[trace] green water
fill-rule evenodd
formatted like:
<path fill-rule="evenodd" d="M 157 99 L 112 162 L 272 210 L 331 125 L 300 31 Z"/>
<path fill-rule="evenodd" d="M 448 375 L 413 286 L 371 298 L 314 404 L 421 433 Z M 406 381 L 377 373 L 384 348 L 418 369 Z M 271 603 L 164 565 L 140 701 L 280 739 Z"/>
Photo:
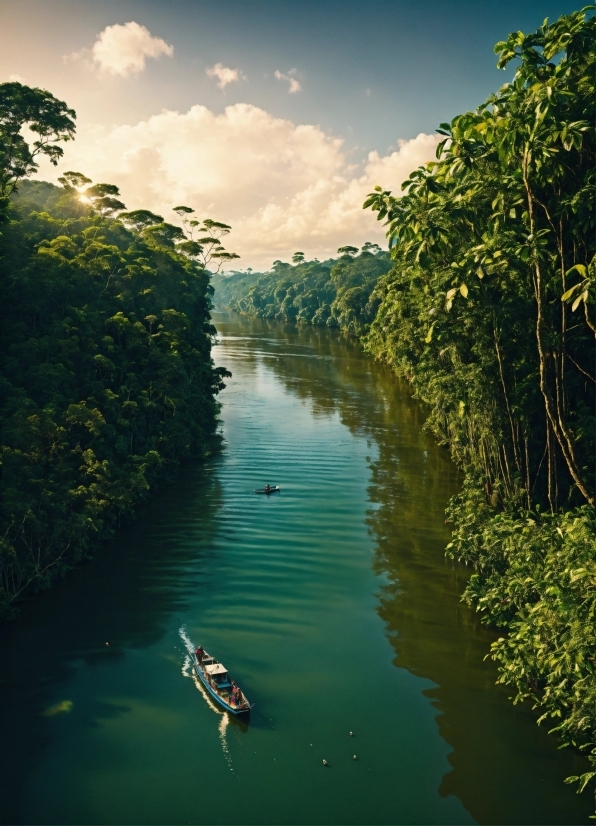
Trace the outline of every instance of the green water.
<path fill-rule="evenodd" d="M 422 434 L 423 412 L 391 374 L 361 354 L 357 344 L 331 331 L 297 328 L 216 312 L 220 342 L 214 357 L 234 372 L 222 397 L 226 451 L 203 468 L 187 468 L 174 486 L 158 494 L 133 525 L 60 584 L 27 605 L 19 620 L 3 628 L 0 644 L 0 818 L 3 823 L 101 824 L 264 823 L 312 824 L 585 823 L 591 802 L 563 784 L 564 776 L 584 770 L 586 765 L 537 727 L 531 710 L 510 705 L 507 689 L 495 686 L 495 664 L 483 661 L 492 637 L 459 600 L 467 570 L 443 559 L 448 534 L 443 511 L 459 480 L 446 452 Z M 220 713 L 206 700 L 188 669 L 187 645 L 200 643 L 224 662 L 255 706 L 248 725 Z M 281 484 L 281 495 L 257 496 L 251 491 L 266 482 Z"/>

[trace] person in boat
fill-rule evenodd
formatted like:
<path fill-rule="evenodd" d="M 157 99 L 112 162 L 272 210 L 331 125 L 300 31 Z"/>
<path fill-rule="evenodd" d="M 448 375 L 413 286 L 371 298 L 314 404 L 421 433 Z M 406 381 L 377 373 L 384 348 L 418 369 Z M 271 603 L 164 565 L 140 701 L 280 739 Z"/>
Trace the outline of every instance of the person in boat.
<path fill-rule="evenodd" d="M 265 487 L 265 491 L 270 491 L 271 489 L 271 488 L 270 484 L 266 484 Z"/>
<path fill-rule="evenodd" d="M 201 664 L 203 656 L 204 656 L 204 650 L 203 648 L 200 644 L 195 651 L 198 663 Z"/>

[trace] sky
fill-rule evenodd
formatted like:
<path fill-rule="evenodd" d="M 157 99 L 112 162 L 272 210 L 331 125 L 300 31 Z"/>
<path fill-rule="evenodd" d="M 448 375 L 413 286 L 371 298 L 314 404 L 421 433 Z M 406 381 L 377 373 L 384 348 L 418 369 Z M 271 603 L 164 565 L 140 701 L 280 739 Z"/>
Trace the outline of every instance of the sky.
<path fill-rule="evenodd" d="M 295 250 L 323 260 L 347 243 L 358 247 L 367 240 L 384 244 L 384 231 L 371 212 L 361 210 L 364 199 L 377 183 L 396 192 L 414 168 L 434 158 L 439 124 L 477 106 L 512 77 L 512 69 L 497 71 L 493 45 L 514 30 L 533 31 L 544 21 L 578 9 L 583 4 L 564 0 L 441 0 L 367 0 L 25 0 L 0 0 L 0 82 L 14 80 L 47 89 L 77 111 L 77 139 L 66 147 L 60 167 L 42 166 L 37 177 L 53 181 L 66 170 L 80 171 L 96 182 L 116 183 L 128 209 L 148 208 L 176 224 L 173 207 L 183 203 L 195 209 L 198 218 L 211 218 L 233 225 L 227 247 L 241 256 L 235 268 L 268 269 L 274 259 L 289 260 Z"/>

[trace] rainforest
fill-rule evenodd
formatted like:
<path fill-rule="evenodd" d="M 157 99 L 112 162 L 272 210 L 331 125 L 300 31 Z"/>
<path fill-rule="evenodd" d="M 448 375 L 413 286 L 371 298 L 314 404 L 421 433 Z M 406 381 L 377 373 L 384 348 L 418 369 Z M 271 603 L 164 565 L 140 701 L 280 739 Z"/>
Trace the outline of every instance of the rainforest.
<path fill-rule="evenodd" d="M 578 11 L 527 35 L 518 32 L 494 47 L 501 68 L 516 60 L 515 78 L 476 109 L 441 125 L 437 161 L 415 170 L 397 195 L 379 185 L 364 203 L 386 225 L 391 257 L 372 246 L 339 248 L 337 260 L 306 262 L 298 251 L 292 265 L 276 261 L 270 273 L 240 273 L 214 278 L 215 300 L 246 314 L 338 328 L 359 337 L 367 353 L 389 364 L 398 376 L 405 378 L 428 412 L 425 426 L 447 448 L 464 475 L 462 490 L 451 501 L 446 512 L 454 533 L 445 553 L 474 569 L 462 597 L 481 613 L 483 622 L 503 632 L 489 652 L 499 664 L 501 681 L 512 688 L 515 703 L 525 700 L 541 711 L 539 719 L 566 744 L 584 751 L 596 770 L 596 516 L 594 509 L 596 457 L 595 333 L 594 294 L 596 279 L 594 196 L 596 192 L 595 119 L 596 19 Z M 568 779 L 585 789 L 595 772 Z"/>
<path fill-rule="evenodd" d="M 194 511 L 206 519 L 201 538 L 220 519 L 216 496 L 205 480 L 227 457 L 221 419 L 234 358 L 245 386 L 269 369 L 278 397 L 310 374 L 305 354 L 344 365 L 313 380 L 313 422 L 334 415 L 355 439 L 365 432 L 371 456 L 375 429 L 398 427 L 383 418 L 392 404 L 377 404 L 374 426 L 351 408 L 349 357 L 359 372 L 366 361 L 382 385 L 386 370 L 392 388 L 404 387 L 422 438 L 432 439 L 440 468 L 450 464 L 458 485 L 443 485 L 446 533 L 438 555 L 457 573 L 460 600 L 483 627 L 483 656 L 493 661 L 499 686 L 584 767 L 561 780 L 587 796 L 596 783 L 596 19 L 591 6 L 542 24 L 532 33 L 515 32 L 494 46 L 498 67 L 515 73 L 481 105 L 439 125 L 435 159 L 415 169 L 396 191 L 380 179 L 362 205 L 371 227 L 380 221 L 388 243 L 345 244 L 323 261 L 297 250 L 288 262 L 276 259 L 268 270 L 230 269 L 237 256 L 223 246 L 232 227 L 173 201 L 170 214 L 127 208 L 119 185 L 89 179 L 83 171 L 63 171 L 53 184 L 34 177 L 41 163 L 57 166 L 76 133 L 76 112 L 48 91 L 14 79 L 0 85 L 0 622 L 13 628 L 50 587 L 79 575 L 85 561 L 117 546 L 140 512 L 202 468 Z M 364 517 L 382 545 L 392 516 L 386 504 Z M 308 446 L 314 423 L 302 424 L 297 404 L 287 415 L 295 421 L 294 443 Z M 292 529 L 297 548 L 313 528 L 306 512 Z M 274 76 L 294 94 L 302 88 L 293 69 Z M 251 413 L 233 395 L 231 431 Z M 286 352 L 303 363 L 294 378 L 283 371 Z M 266 342 L 240 360 L 235 342 Z M 217 63 L 221 86 L 244 79 Z M 375 475 L 390 478 L 381 458 L 365 456 Z M 332 465 L 338 430 L 319 452 Z M 348 517 L 336 499 L 328 507 L 338 524 Z M 212 358 L 219 336 L 231 363 Z M 252 403 L 262 425 L 269 396 Z M 263 447 L 257 470 L 277 466 Z M 239 456 L 250 449 L 251 429 L 245 429 Z M 241 480 L 250 493 L 268 479 Z M 352 517 L 363 493 L 350 489 Z M 243 556 L 234 563 L 234 577 L 248 564 Z M 395 610 L 385 595 L 380 617 Z M 192 655 L 184 624 L 177 633 Z M 272 532 L 262 541 L 272 548 L 279 536 Z M 399 631 L 387 632 L 397 652 Z M 278 434 L 281 454 L 290 442 Z M 53 714 L 71 713 L 72 701 Z M 303 408 L 307 392 L 294 391 Z M 314 457 L 308 472 L 318 476 Z M 191 570 L 185 556 L 179 570 Z"/>
<path fill-rule="evenodd" d="M 173 477 L 182 460 L 204 457 L 217 447 L 217 394 L 224 386 L 225 368 L 214 368 L 211 358 L 210 290 L 204 256 L 226 255 L 219 239 L 230 230 L 224 224 L 193 222 L 205 238 L 202 245 L 186 237 L 183 230 L 145 209 L 126 213 L 116 185 L 93 183 L 81 173 L 65 172 L 60 186 L 26 179 L 35 169 L 38 154 L 60 158 L 62 140 L 74 134 L 74 112 L 48 93 L 13 82 L 0 86 L 2 188 L 0 236 L 0 414 L 1 451 L 0 548 L 0 617 L 12 617 L 21 598 L 44 588 L 104 542 L 159 482 Z M 40 138 L 30 145 L 19 134 L 25 124 Z M 192 213 L 191 207 L 178 207 L 184 217 Z"/>

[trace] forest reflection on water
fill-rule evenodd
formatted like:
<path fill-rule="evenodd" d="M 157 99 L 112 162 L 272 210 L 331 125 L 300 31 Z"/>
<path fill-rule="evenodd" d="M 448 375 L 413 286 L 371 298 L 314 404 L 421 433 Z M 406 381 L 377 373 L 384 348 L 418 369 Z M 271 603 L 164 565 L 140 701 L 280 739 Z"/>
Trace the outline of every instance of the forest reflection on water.
<path fill-rule="evenodd" d="M 378 593 L 378 611 L 395 652 L 395 665 L 432 681 L 437 686 L 424 692 L 438 709 L 437 723 L 442 737 L 454 748 L 448 757 L 453 769 L 443 777 L 440 795 L 456 795 L 478 823 L 587 823 L 591 803 L 562 784 L 565 776 L 587 771 L 587 762 L 569 750 L 559 751 L 555 738 L 536 725 L 537 714 L 526 705 L 514 707 L 509 699 L 512 689 L 496 684 L 497 667 L 486 655 L 497 634 L 481 624 L 479 615 L 460 601 L 470 571 L 462 565 L 446 559 L 443 551 L 451 533 L 444 523 L 444 510 L 449 497 L 456 493 L 461 479 L 445 448 L 439 447 L 424 429 L 424 406 L 412 399 L 410 388 L 383 365 L 372 361 L 353 338 L 330 330 L 221 313 L 218 327 L 224 330 L 228 319 L 251 340 L 266 365 L 297 398 L 312 403 L 313 415 L 338 412 L 342 422 L 354 435 L 366 438 L 370 447 L 367 525 L 374 541 L 374 571 L 384 579 Z M 263 339 L 268 339 L 273 347 L 262 350 Z M 283 342 L 291 346 L 286 354 Z"/>
<path fill-rule="evenodd" d="M 221 485 L 214 478 L 212 465 L 185 468 L 176 484 L 164 490 L 138 513 L 136 521 L 122 528 L 117 537 L 100 549 L 95 559 L 88 560 L 55 586 L 25 605 L 18 620 L 3 627 L 0 639 L 0 730 L 3 736 L 0 757 L 0 823 L 73 822 L 61 808 L 62 815 L 54 819 L 44 804 L 44 781 L 35 773 L 45 757 L 53 760 L 56 771 L 70 773 L 73 768 L 52 750 L 57 728 L 72 727 L 76 761 L 80 767 L 88 761 L 86 732 L 100 729 L 106 723 L 131 716 L 132 704 L 105 696 L 102 676 L 108 670 L 122 668 L 130 655 L 156 645 L 163 636 L 172 617 L 183 609 L 196 587 L 196 568 L 201 578 L 208 578 L 209 553 L 222 501 Z M 87 674 L 88 690 L 73 689 L 82 674 Z M 74 783 L 67 785 L 70 799 L 76 801 L 81 794 Z M 202 501 L 201 520 L 193 519 L 197 496 Z M 76 699 L 55 704 L 52 699 L 66 692 Z M 47 713 L 61 706 L 62 714 Z M 145 679 L 137 669 L 137 680 Z M 79 821 L 86 822 L 82 809 Z"/>

